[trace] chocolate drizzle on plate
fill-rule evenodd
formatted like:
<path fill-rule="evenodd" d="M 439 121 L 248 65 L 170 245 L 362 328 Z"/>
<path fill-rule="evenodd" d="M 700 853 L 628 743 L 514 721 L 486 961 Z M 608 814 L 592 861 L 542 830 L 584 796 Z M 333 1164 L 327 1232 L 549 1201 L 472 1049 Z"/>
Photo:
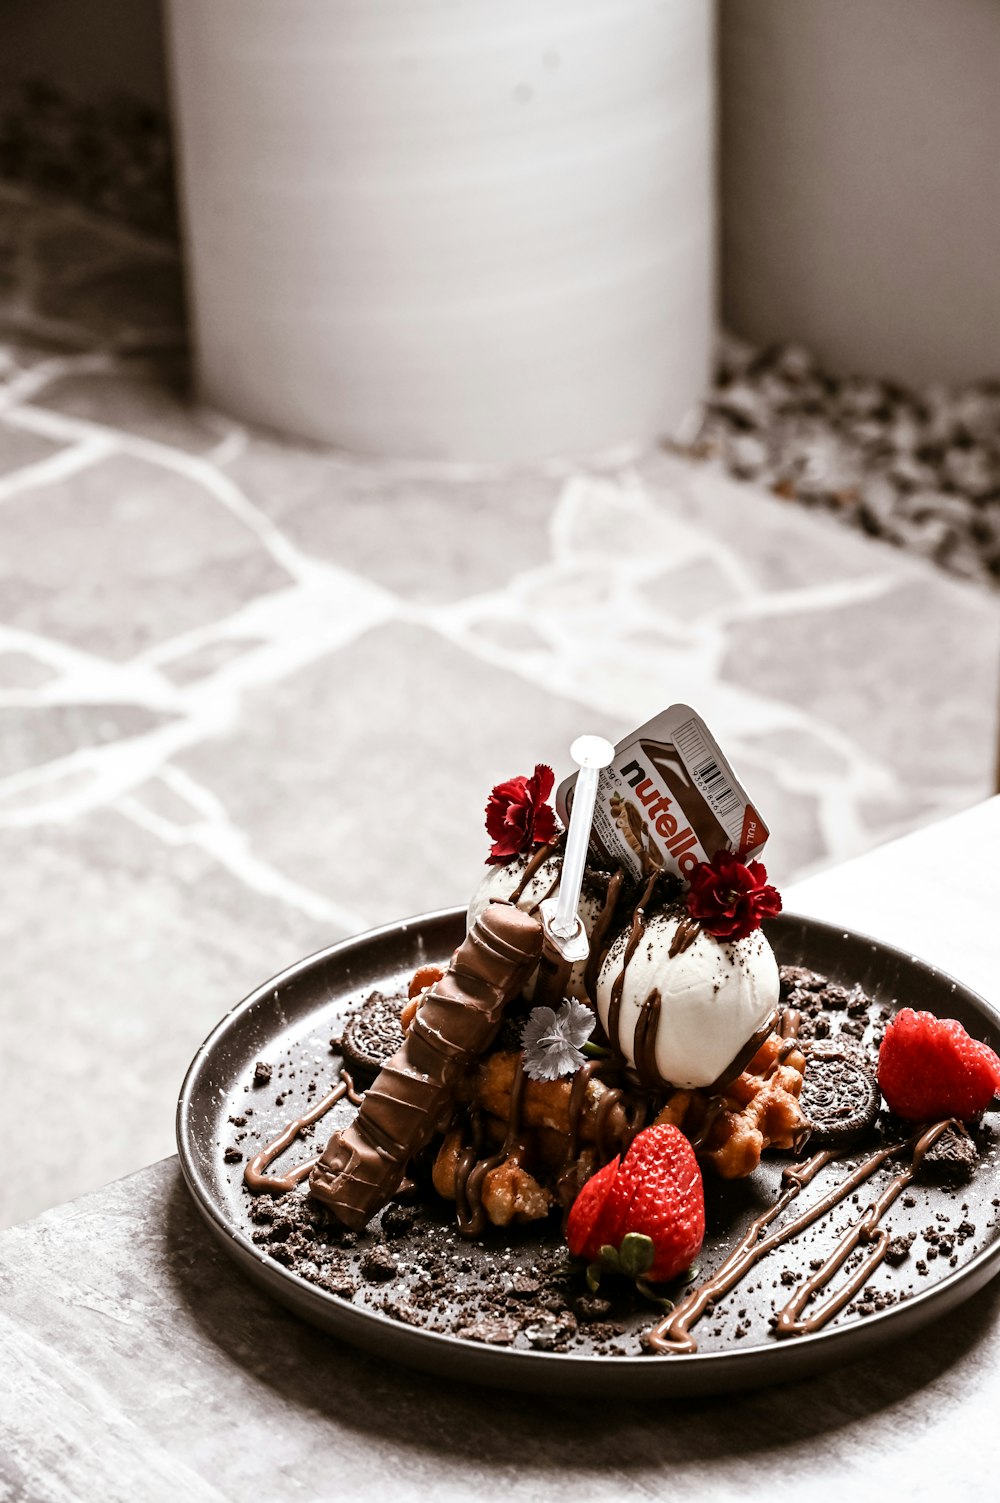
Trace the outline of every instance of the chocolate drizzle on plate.
<path fill-rule="evenodd" d="M 790 1241 L 842 1202 L 889 1160 L 910 1151 L 911 1162 L 893 1178 L 882 1193 L 847 1230 L 813 1276 L 803 1280 L 775 1319 L 775 1335 L 780 1338 L 819 1330 L 860 1291 L 886 1254 L 891 1234 L 879 1224 L 884 1213 L 917 1173 L 925 1153 L 945 1131 L 961 1126 L 949 1118 L 930 1127 L 915 1137 L 875 1150 L 799 1216 L 766 1235 L 768 1229 L 822 1170 L 842 1156 L 835 1150 L 821 1150 L 800 1165 L 787 1166 L 782 1175 L 782 1191 L 772 1206 L 755 1219 L 713 1276 L 691 1289 L 674 1309 L 646 1334 L 643 1345 L 657 1354 L 690 1355 L 698 1350 L 690 1329 L 720 1297 L 732 1290 L 768 1253 Z M 856 1247 L 872 1243 L 872 1250 L 842 1287 L 808 1318 L 801 1313 L 811 1298 L 828 1284 Z"/>
<path fill-rule="evenodd" d="M 360 1107 L 363 1099 L 355 1090 L 352 1078 L 348 1071 L 341 1069 L 339 1082 L 306 1113 L 288 1123 L 279 1134 L 252 1158 L 246 1166 L 243 1178 L 247 1189 L 256 1194 L 265 1193 L 279 1196 L 292 1190 L 311 1173 L 319 1160 L 319 1154 L 282 1175 L 267 1176 L 265 1170 L 286 1150 L 302 1131 L 321 1119 L 343 1098 Z"/>

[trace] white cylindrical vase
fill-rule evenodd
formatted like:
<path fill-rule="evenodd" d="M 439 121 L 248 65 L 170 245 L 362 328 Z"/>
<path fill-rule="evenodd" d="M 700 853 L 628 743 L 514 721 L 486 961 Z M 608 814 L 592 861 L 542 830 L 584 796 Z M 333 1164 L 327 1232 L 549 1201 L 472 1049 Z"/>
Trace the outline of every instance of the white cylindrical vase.
<path fill-rule="evenodd" d="M 508 462 L 595 451 L 668 433 L 700 395 L 708 377 L 714 308 L 712 6 L 703 0 L 388 0 L 168 0 L 168 23 L 197 368 L 206 398 L 246 419 L 367 454 Z"/>

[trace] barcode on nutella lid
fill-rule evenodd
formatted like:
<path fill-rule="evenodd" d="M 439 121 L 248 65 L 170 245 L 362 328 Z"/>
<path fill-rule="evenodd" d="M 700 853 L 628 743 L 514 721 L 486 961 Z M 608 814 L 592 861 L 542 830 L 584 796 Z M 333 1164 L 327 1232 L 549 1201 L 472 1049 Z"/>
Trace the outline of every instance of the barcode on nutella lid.
<path fill-rule="evenodd" d="M 750 860 L 763 850 L 769 831 L 701 717 L 688 705 L 674 704 L 617 744 L 612 764 L 601 772 L 590 845 L 594 864 L 624 867 L 640 878 L 665 869 L 687 878 L 694 866 L 723 849 L 731 850 L 742 860 Z M 576 774 L 563 781 L 557 792 L 557 811 L 567 825 Z"/>

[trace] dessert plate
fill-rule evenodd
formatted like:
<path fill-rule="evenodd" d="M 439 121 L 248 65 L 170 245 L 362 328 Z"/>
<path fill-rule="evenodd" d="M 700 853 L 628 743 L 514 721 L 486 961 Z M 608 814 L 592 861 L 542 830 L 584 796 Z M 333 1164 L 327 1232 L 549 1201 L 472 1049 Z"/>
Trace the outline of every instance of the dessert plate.
<path fill-rule="evenodd" d="M 786 1381 L 863 1356 L 945 1314 L 1000 1270 L 1000 1172 L 996 1164 L 997 1116 L 987 1113 L 982 1131 L 988 1145 L 972 1181 L 957 1190 L 920 1186 L 898 1200 L 885 1220 L 895 1238 L 913 1233 L 912 1251 L 897 1268 L 883 1263 L 870 1287 L 882 1293 L 872 1314 L 849 1306 L 819 1332 L 778 1341 L 771 1333 L 770 1317 L 789 1294 L 779 1275 L 791 1264 L 804 1277 L 822 1245 L 822 1232 L 811 1231 L 798 1243 L 777 1248 L 696 1330 L 700 1350 L 688 1356 L 613 1355 L 606 1338 L 588 1351 L 557 1352 L 496 1345 L 418 1326 L 374 1306 L 363 1283 L 353 1300 L 312 1283 L 254 1241 L 253 1205 L 242 1184 L 243 1163 L 324 1094 L 336 1080 L 339 1061 L 329 1046 L 349 1010 L 372 990 L 401 991 L 418 965 L 445 962 L 464 934 L 465 910 L 455 909 L 420 916 L 343 941 L 290 967 L 255 991 L 223 1018 L 198 1051 L 187 1073 L 178 1103 L 177 1140 L 183 1173 L 199 1210 L 223 1248 L 251 1279 L 301 1317 L 383 1358 L 463 1381 L 562 1395 L 647 1397 L 703 1393 Z M 877 1001 L 893 1007 L 906 1005 L 957 1018 L 976 1036 L 1000 1044 L 1000 1016 L 978 995 L 923 962 L 865 936 L 789 913 L 764 925 L 781 964 L 803 964 L 848 987 L 858 984 Z M 777 1195 L 782 1159 L 766 1160 L 749 1180 L 707 1185 L 709 1234 L 699 1262 L 703 1275 L 719 1264 L 742 1230 Z M 513 1240 L 499 1232 L 479 1245 L 442 1233 L 439 1254 L 455 1261 L 455 1279 L 495 1281 L 525 1268 L 545 1236 L 525 1227 Z M 353 1109 L 343 1102 L 277 1162 L 280 1172 L 314 1154 Z M 271 1080 L 254 1079 L 258 1060 L 272 1065 Z M 942 1228 L 946 1241 L 937 1247 L 935 1229 Z M 418 1261 L 430 1243 L 412 1248 Z"/>

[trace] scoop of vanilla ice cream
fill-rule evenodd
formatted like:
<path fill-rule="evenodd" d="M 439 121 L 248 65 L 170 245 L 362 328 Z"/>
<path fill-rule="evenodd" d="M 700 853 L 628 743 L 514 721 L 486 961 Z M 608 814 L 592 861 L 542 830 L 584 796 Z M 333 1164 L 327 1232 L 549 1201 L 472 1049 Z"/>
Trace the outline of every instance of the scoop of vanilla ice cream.
<path fill-rule="evenodd" d="M 655 991 L 660 998 L 654 1057 L 657 1071 L 665 1083 L 684 1088 L 708 1085 L 718 1078 L 773 1012 L 779 1001 L 779 972 L 774 952 L 760 929 L 743 939 L 725 944 L 702 930 L 687 947 L 672 957 L 669 952 L 682 916 L 663 912 L 647 921 L 640 940 L 625 969 L 618 1022 L 618 1046 L 630 1064 L 635 1065 L 635 1031 L 642 1007 Z M 599 974 L 596 1003 L 602 1024 L 610 1037 L 609 1018 L 613 987 L 622 972 L 629 936 L 627 930 L 613 943 Z"/>
<path fill-rule="evenodd" d="M 522 856 L 506 864 L 489 867 L 469 905 L 467 923 L 469 930 L 488 903 L 494 900 L 509 900 L 523 881 L 529 858 Z M 536 913 L 542 901 L 558 893 L 563 854 L 559 853 L 547 858 L 529 880 L 516 905 L 527 912 Z M 578 912 L 589 939 L 601 909 L 601 901 L 585 892 L 581 894 Z M 566 994 L 579 1000 L 586 1001 L 584 982 L 586 961 L 574 964 L 566 988 Z M 530 1000 L 534 994 L 534 974 L 524 988 L 525 996 Z"/>

